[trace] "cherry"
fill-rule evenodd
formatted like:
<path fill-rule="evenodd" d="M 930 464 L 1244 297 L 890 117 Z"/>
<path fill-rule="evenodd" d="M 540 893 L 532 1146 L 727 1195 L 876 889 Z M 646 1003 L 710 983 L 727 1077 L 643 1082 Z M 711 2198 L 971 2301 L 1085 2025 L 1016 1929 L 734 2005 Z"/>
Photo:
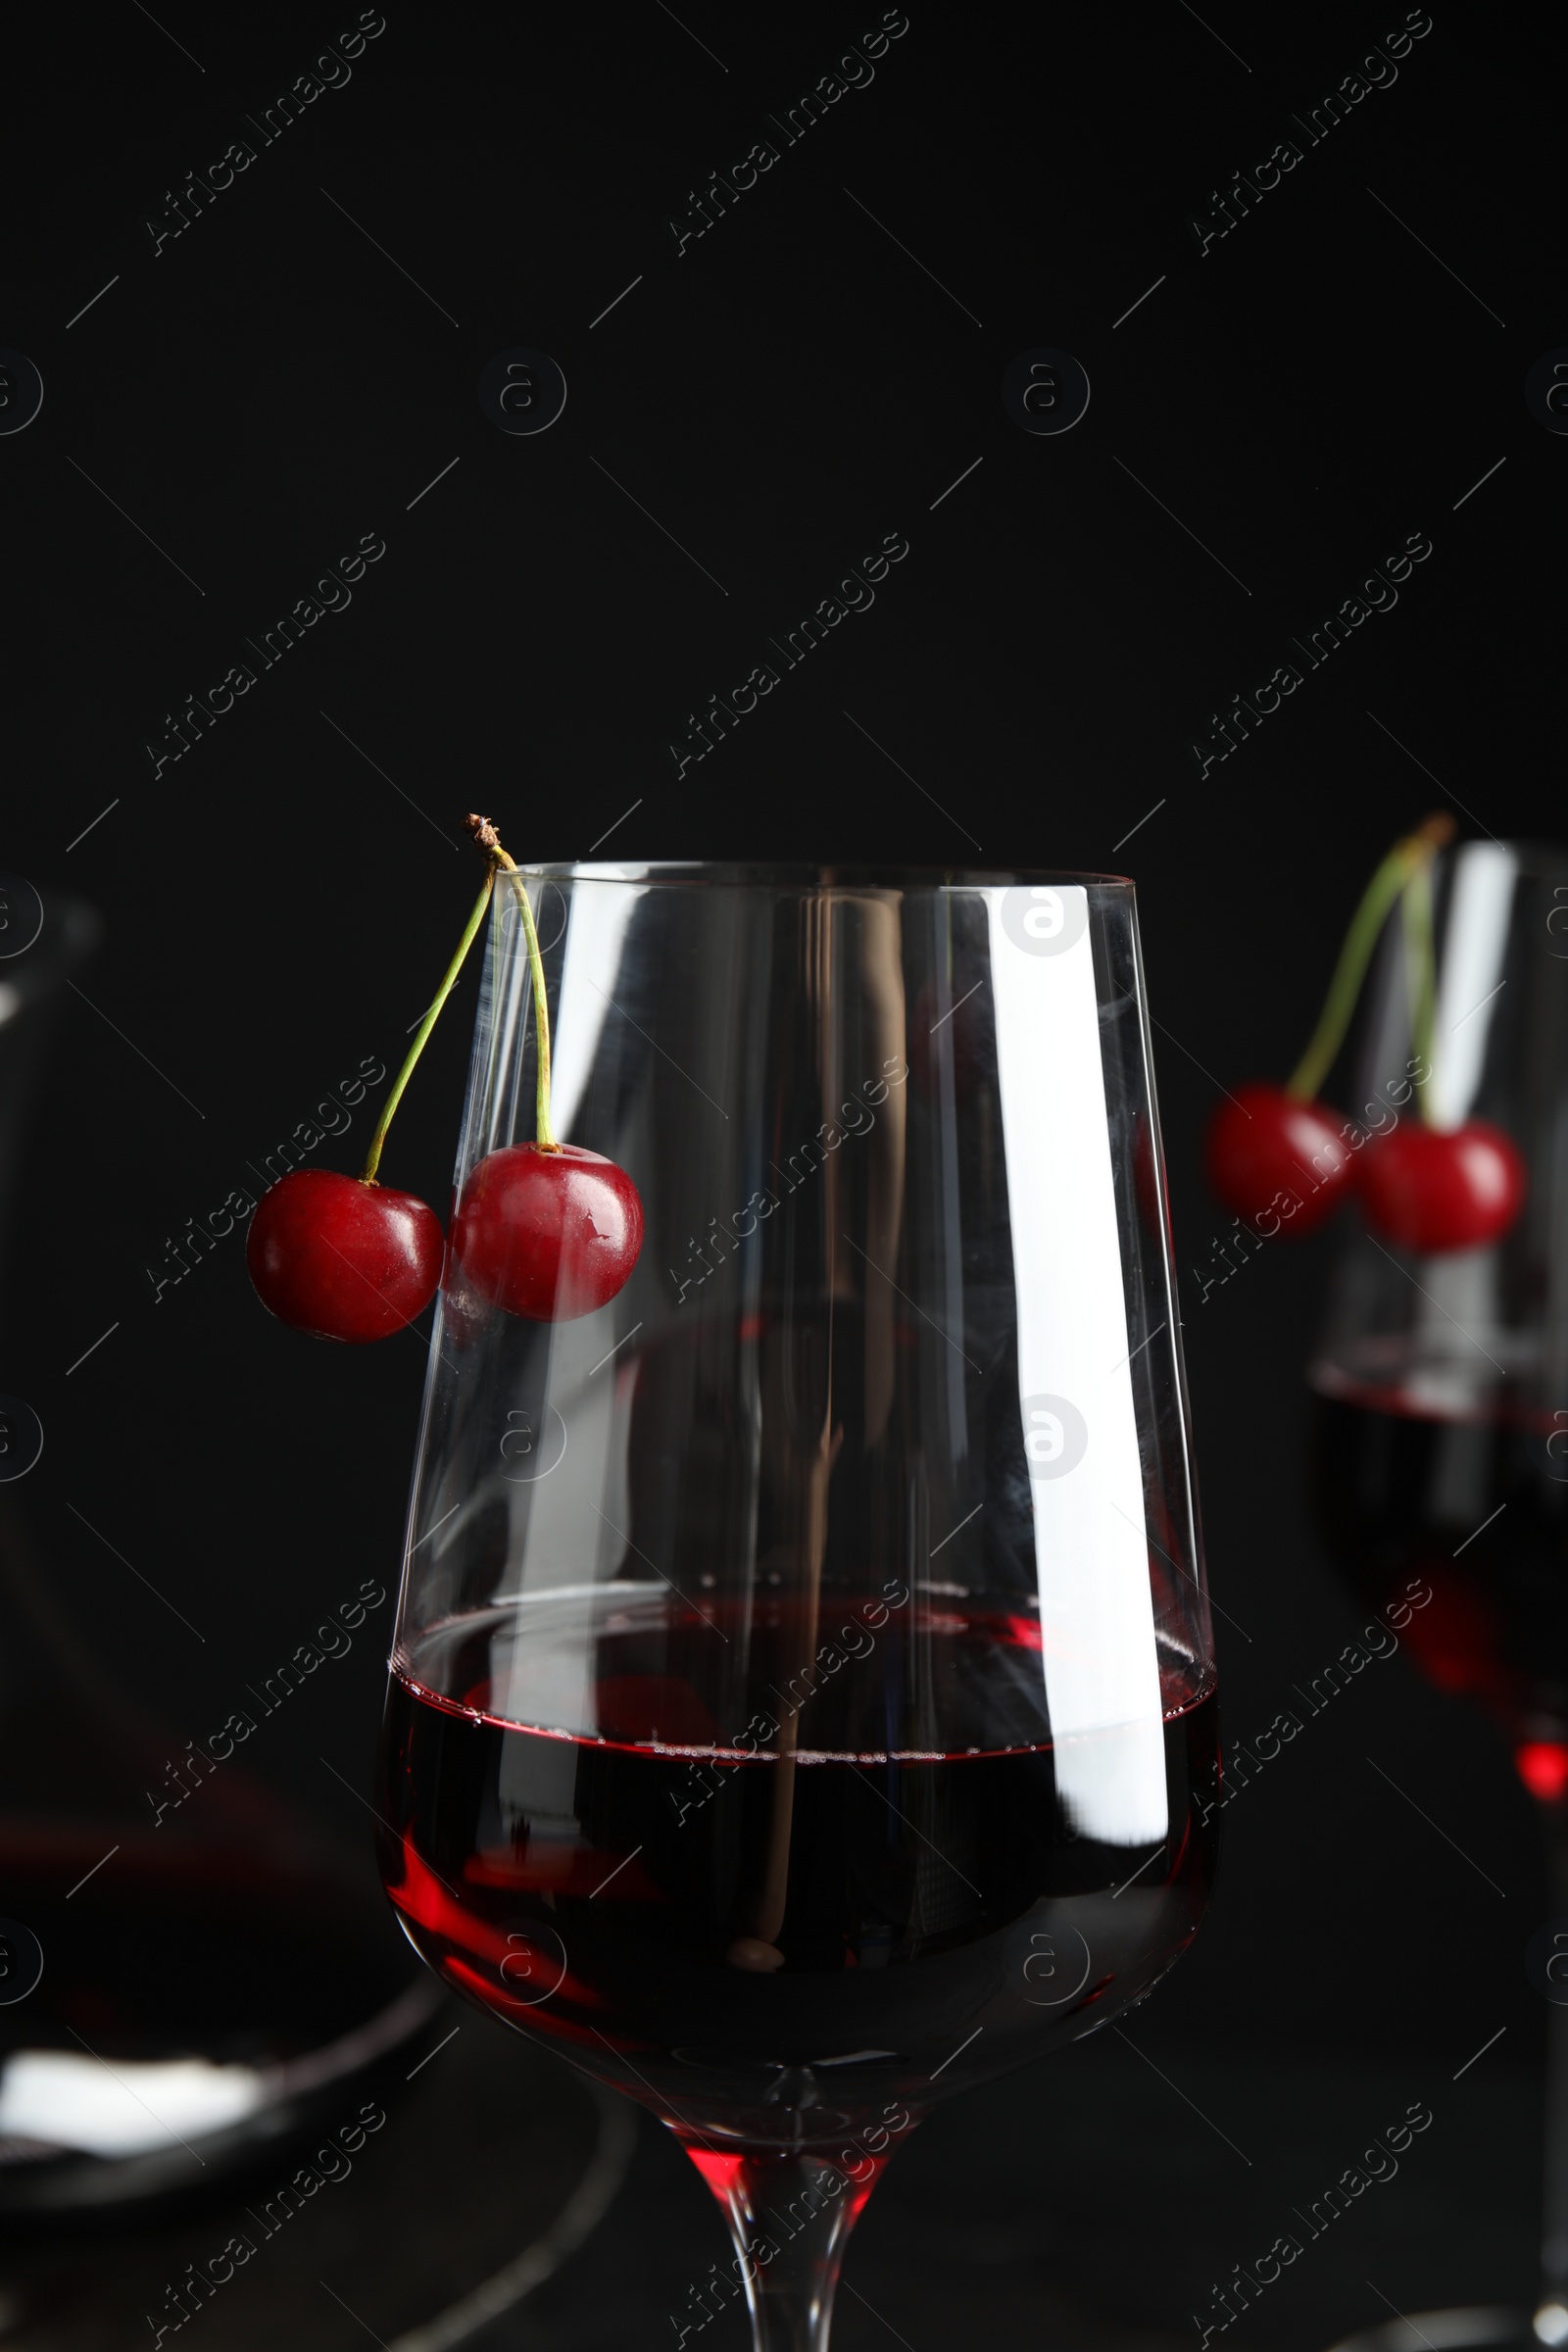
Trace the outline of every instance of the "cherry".
<path fill-rule="evenodd" d="M 466 825 L 486 858 L 486 879 L 449 968 L 423 1017 L 383 1106 L 358 1180 L 325 1170 L 292 1171 L 268 1193 L 254 1215 L 247 1246 L 248 1270 L 264 1302 L 279 1319 L 323 1338 L 364 1344 L 405 1328 L 430 1299 L 440 1277 L 445 1243 L 434 1211 L 411 1195 L 380 1190 L 376 1180 L 383 1144 L 398 1103 L 489 906 L 498 873 L 507 875 L 526 936 L 536 1013 L 537 1143 L 494 1151 L 471 1171 L 453 1214 L 453 1240 L 465 1278 L 448 1290 L 454 1332 L 468 1339 L 484 1324 L 484 1301 L 532 1320 L 565 1319 L 592 1312 L 618 1294 L 636 1262 L 643 1239 L 643 1206 L 630 1176 L 598 1153 L 556 1144 L 550 1124 L 550 1049 L 545 975 L 531 909 L 517 869 L 488 819 L 469 814 Z"/>
<path fill-rule="evenodd" d="M 628 1279 L 641 1250 L 644 1220 L 641 1200 L 631 1178 L 612 1161 L 579 1147 L 527 1144 L 494 1150 L 474 1166 L 464 1187 L 452 1227 L 453 1252 L 470 1288 L 514 1315 L 536 1321 L 561 1321 L 590 1313 L 612 1299 Z"/>
<path fill-rule="evenodd" d="M 1372 955 L 1394 906 L 1402 904 L 1408 945 L 1422 981 L 1416 991 L 1414 1025 L 1422 1057 L 1429 1065 L 1433 1015 L 1430 863 L 1456 829 L 1450 816 L 1440 812 L 1395 844 L 1376 869 L 1352 915 L 1315 1030 L 1286 1087 L 1253 1083 L 1220 1108 L 1209 1125 L 1205 1154 L 1207 1177 L 1216 1195 L 1243 1221 L 1266 1238 L 1277 1231 L 1303 1235 L 1322 1224 L 1358 1182 L 1360 1164 L 1317 1096 L 1342 1048 Z"/>
<path fill-rule="evenodd" d="M 1412 1122 L 1402 1125 L 1369 1152 L 1362 1186 L 1365 1216 L 1374 1232 L 1396 1245 L 1424 1255 L 1476 1248 L 1497 1240 L 1514 1224 L 1522 1205 L 1527 1183 L 1524 1159 L 1510 1138 L 1488 1121 L 1472 1120 L 1451 1131 L 1440 1131 Z"/>
<path fill-rule="evenodd" d="M 267 1191 L 253 1216 L 247 1240 L 247 1266 L 264 1304 L 284 1323 L 325 1339 L 359 1345 L 383 1339 L 408 1326 L 431 1298 L 439 1279 L 445 1244 L 435 1212 L 416 1197 L 332 1171 L 295 1169 Z"/>
<path fill-rule="evenodd" d="M 1359 1168 L 1331 1112 L 1318 1102 L 1301 1101 L 1275 1084 L 1251 1083 L 1220 1106 L 1209 1123 L 1205 1148 L 1205 1170 L 1209 1185 L 1221 1202 L 1254 1230 L 1262 1230 L 1258 1221 L 1273 1209 L 1276 1221 L 1267 1230 L 1300 1236 L 1322 1224 L 1354 1187 Z M 1296 1208 L 1277 1207 L 1278 1194 L 1294 1197 Z"/>

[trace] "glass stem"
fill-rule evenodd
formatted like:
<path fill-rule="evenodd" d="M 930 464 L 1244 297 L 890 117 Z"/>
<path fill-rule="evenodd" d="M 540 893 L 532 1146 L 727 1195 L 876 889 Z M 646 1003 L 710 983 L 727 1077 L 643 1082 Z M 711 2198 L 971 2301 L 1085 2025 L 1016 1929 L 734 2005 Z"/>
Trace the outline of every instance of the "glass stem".
<path fill-rule="evenodd" d="M 847 2240 L 887 2161 L 856 2153 L 855 2178 L 828 2157 L 800 2153 L 737 2156 L 688 2148 L 724 2213 L 736 2253 L 724 2272 L 711 2265 L 710 2278 L 690 2290 L 688 2308 L 675 2318 L 677 2348 L 743 2286 L 752 2320 L 754 2352 L 827 2352 L 833 2302 Z"/>
<path fill-rule="evenodd" d="M 1535 2333 L 1547 2345 L 1561 2345 L 1568 2336 L 1568 2002 L 1548 2004 L 1548 2042 L 1540 2296 Z M 1550 1917 L 1568 1920 L 1568 1800 L 1539 1801 L 1538 1808 L 1545 1840 Z M 1560 1989 L 1568 1995 L 1568 1983 Z"/>

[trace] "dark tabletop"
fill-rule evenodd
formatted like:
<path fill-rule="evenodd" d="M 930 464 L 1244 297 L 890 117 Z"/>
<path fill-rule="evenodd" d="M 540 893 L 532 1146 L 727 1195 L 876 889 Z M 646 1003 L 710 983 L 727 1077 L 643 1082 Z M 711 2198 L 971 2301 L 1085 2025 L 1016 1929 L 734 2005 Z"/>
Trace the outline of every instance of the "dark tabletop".
<path fill-rule="evenodd" d="M 1348 2330 L 1447 2303 L 1520 2302 L 1530 2295 L 1539 2167 L 1540 2088 L 1531 2069 L 1493 2052 L 1459 2077 L 1438 2057 L 1222 2048 L 1160 2032 L 1157 2009 L 935 2112 L 891 2166 L 851 2245 L 835 2325 L 836 2352 L 945 2352 L 956 2342 L 1101 2352 L 1198 2344 L 1213 2286 L 1292 2233 L 1302 2250 L 1226 2333 L 1254 2352 L 1327 2346 Z M 391 2352 L 432 2352 L 460 2340 L 479 2352 L 620 2352 L 625 2345 L 674 2346 L 691 2287 L 727 2255 L 716 2211 L 680 2150 L 652 2121 L 599 2095 L 556 2059 L 457 2009 L 459 2034 L 408 2082 L 386 2090 L 387 2121 L 340 2178 L 266 2240 L 253 2219 L 299 2157 L 283 2149 L 235 2199 L 189 2204 L 114 2230 L 14 2242 L 0 2250 L 0 2341 L 20 2352 L 97 2352 L 153 2341 L 167 2287 L 243 2230 L 259 2250 L 188 2324 L 206 2347 L 334 2352 L 374 2338 Z M 1314 2202 L 1414 2105 L 1433 2117 L 1387 2177 L 1312 2235 Z M 705 2328 L 704 2352 L 743 2352 L 745 2321 L 735 2308 Z"/>

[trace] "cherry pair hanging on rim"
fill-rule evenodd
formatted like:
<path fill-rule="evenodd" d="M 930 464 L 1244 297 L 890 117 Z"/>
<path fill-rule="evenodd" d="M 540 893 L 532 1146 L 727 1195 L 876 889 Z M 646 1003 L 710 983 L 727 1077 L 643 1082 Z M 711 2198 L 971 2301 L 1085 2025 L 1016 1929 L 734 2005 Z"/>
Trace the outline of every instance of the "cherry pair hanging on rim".
<path fill-rule="evenodd" d="M 487 911 L 498 872 L 507 875 L 524 926 L 533 985 L 537 1045 L 536 1141 L 493 1150 L 471 1169 L 457 1204 L 449 1239 L 466 1287 L 490 1304 L 530 1321 L 557 1322 L 594 1311 L 617 1295 L 635 1267 L 643 1237 L 643 1206 L 631 1177 L 608 1157 L 555 1141 L 550 1116 L 550 1035 L 543 966 L 531 908 L 516 868 L 488 819 L 469 814 L 466 824 L 487 860 L 486 881 L 450 965 L 389 1094 L 359 1177 L 323 1170 L 293 1170 L 267 1192 L 253 1216 L 247 1244 L 247 1265 L 261 1300 L 283 1322 L 321 1338 L 364 1345 L 405 1329 L 426 1306 L 440 1282 L 447 1238 L 433 1209 L 414 1195 L 382 1188 L 376 1176 L 385 1138 L 403 1092 Z"/>
<path fill-rule="evenodd" d="M 1205 1172 L 1220 1202 L 1255 1231 L 1272 1210 L 1275 1230 L 1300 1236 L 1320 1226 L 1354 1192 L 1371 1231 L 1396 1246 L 1424 1255 L 1477 1248 L 1498 1240 L 1515 1223 L 1526 1192 L 1525 1165 L 1514 1141 L 1489 1121 L 1470 1119 L 1449 1130 L 1432 1124 L 1425 1090 L 1431 1079 L 1436 1007 L 1432 925 L 1431 859 L 1453 835 L 1453 820 L 1440 813 L 1394 847 L 1372 877 L 1348 929 L 1315 1034 L 1285 1087 L 1254 1081 L 1228 1098 L 1210 1121 L 1205 1144 Z M 1411 978 L 1413 1056 L 1403 1101 L 1416 1108 L 1383 1137 L 1371 1139 L 1316 1098 L 1346 1035 L 1378 937 L 1396 903 L 1400 908 Z"/>

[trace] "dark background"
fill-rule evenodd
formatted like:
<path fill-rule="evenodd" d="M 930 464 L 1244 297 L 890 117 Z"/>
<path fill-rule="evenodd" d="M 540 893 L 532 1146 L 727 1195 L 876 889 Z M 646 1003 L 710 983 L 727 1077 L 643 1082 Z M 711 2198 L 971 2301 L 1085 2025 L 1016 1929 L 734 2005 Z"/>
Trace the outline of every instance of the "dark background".
<path fill-rule="evenodd" d="M 152 1268 L 365 1055 L 395 1068 L 478 884 L 460 819 L 480 807 L 521 857 L 724 856 L 1128 870 L 1139 878 L 1209 1545 L 1231 1733 L 1249 1740 L 1357 1625 L 1305 1523 L 1302 1369 L 1333 1239 L 1277 1245 L 1203 1298 L 1223 1218 L 1201 1188 L 1199 1138 L 1221 1082 L 1287 1073 L 1311 1024 L 1344 921 L 1387 842 L 1435 807 L 1498 837 L 1561 832 L 1559 521 L 1568 450 L 1526 412 L 1526 369 L 1560 341 L 1560 21 L 1435 0 L 1432 28 L 1335 132 L 1202 259 L 1186 221 L 1274 143 L 1405 11 L 1134 7 L 1068 13 L 917 5 L 874 72 L 680 257 L 666 226 L 879 17 L 881 12 L 440 8 L 395 0 L 342 86 L 267 147 L 245 122 L 358 17 L 354 7 L 180 12 L 172 0 L 10 24 L 0 163 L 8 232 L 0 338 L 43 372 L 43 411 L 0 451 L 6 540 L 6 868 L 99 907 L 105 932 L 40 1084 L 6 1247 L 0 1384 L 42 1415 L 47 1447 L 25 1494 L 34 1536 L 91 1640 L 163 1714 L 198 1736 L 365 1576 L 393 1581 L 421 1383 L 418 1339 L 355 1352 L 308 1345 L 262 1314 L 235 1235 L 155 1304 Z M 1396 2304 L 1528 2295 L 1542 2016 L 1521 1957 L 1546 1907 L 1528 1806 L 1492 1733 L 1419 1686 L 1402 1658 L 1374 1668 L 1230 1810 L 1224 1882 L 1199 1949 L 1129 2034 L 1254 2161 L 1233 2183 L 1171 2090 L 1171 2152 L 1150 2195 L 1184 2201 L 1189 2257 L 1139 2286 L 1141 2327 L 1185 2330 L 1209 2282 L 1287 2226 L 1293 2147 L 1315 2135 L 1318 2188 L 1410 2099 L 1434 2106 L 1433 2170 L 1379 2193 L 1403 2232 L 1376 2287 Z M 349 1836 L 368 1772 L 390 1609 L 280 1726 L 268 1768 Z M 1188 743 L 1415 531 L 1434 544 L 1400 596 L 1203 778 Z M 876 595 L 701 763 L 679 775 L 668 744 L 891 531 L 910 544 Z M 467 1044 L 471 973 L 422 1064 L 382 1172 L 444 1204 Z M 516 345 L 551 353 L 570 391 L 547 435 L 504 436 L 475 399 L 480 368 Z M 1029 436 L 1003 412 L 1003 368 L 1037 345 L 1075 354 L 1094 390 L 1069 435 Z M 387 552 L 276 668 L 246 649 L 369 531 Z M 142 221 L 241 136 L 257 161 L 157 255 Z M 184 758 L 153 773 L 171 714 L 245 660 L 258 683 Z M 1082 2054 L 1108 2116 L 1139 2068 L 1107 2034 Z M 1248 2330 L 1314 2340 L 1284 2289 Z M 1351 2263 L 1337 2325 L 1387 2318 Z M 1035 2074 L 1043 2198 L 1053 2178 L 1050 2078 Z M 207 1636 L 200 1648 L 68 1504 Z M 1369 1752 L 1398 1777 L 1452 1846 L 1375 1778 Z M 358 1165 L 365 1112 L 335 1161 Z"/>

